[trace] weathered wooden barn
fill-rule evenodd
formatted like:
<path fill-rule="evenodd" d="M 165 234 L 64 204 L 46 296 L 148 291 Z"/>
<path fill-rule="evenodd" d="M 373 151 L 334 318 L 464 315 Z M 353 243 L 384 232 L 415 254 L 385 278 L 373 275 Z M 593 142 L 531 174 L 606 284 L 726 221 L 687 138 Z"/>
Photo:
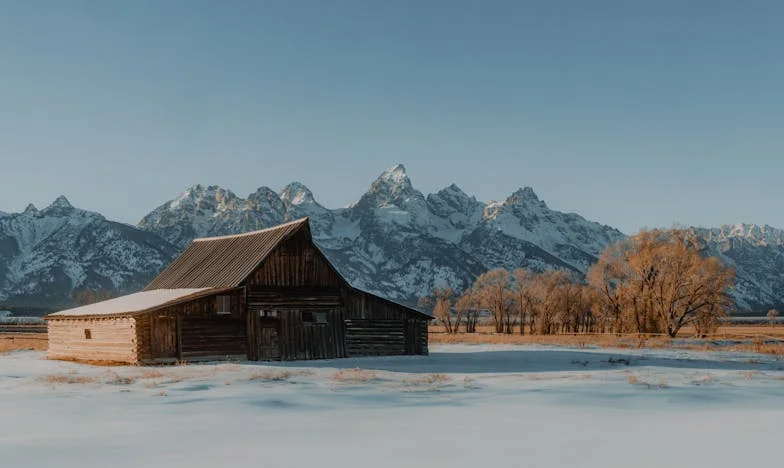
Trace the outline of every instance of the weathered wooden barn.
<path fill-rule="evenodd" d="M 354 288 L 342 277 L 313 242 L 308 218 L 267 229 L 239 235 L 197 239 L 141 292 L 47 315 L 50 358 L 129 363 L 153 363 L 234 358 L 256 360 L 295 360 L 387 355 L 426 355 L 428 351 L 427 326 L 431 316 L 414 309 Z"/>

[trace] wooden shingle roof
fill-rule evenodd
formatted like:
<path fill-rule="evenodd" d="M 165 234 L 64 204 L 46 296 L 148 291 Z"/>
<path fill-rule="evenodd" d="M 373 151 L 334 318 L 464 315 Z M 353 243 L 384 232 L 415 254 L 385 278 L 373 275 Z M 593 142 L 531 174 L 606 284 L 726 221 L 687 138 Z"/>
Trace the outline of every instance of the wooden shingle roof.
<path fill-rule="evenodd" d="M 236 235 L 195 239 L 192 244 L 145 288 L 145 290 L 182 288 L 223 288 L 239 286 L 266 258 L 276 247 L 302 229 L 307 229 L 309 234 L 309 226 L 308 217 L 267 229 Z"/>

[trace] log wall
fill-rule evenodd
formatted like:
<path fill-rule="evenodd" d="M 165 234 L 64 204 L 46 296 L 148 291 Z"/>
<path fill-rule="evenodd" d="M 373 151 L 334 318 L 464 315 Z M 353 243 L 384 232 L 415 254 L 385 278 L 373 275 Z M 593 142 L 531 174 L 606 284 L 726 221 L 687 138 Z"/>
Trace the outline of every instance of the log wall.
<path fill-rule="evenodd" d="M 73 359 L 78 360 L 135 364 L 139 362 L 139 350 L 136 326 L 136 320 L 131 317 L 121 317 L 117 318 L 73 319 L 49 319 L 48 324 L 48 336 L 49 340 L 48 357 L 54 359 Z"/>
<path fill-rule="evenodd" d="M 400 355 L 406 354 L 406 339 L 404 331 L 404 322 L 400 320 L 360 319 L 347 319 L 345 323 L 346 327 L 346 348 L 348 357 L 369 356 Z"/>
<path fill-rule="evenodd" d="M 142 362 L 167 362 L 175 360 L 200 360 L 210 358 L 220 359 L 230 357 L 244 359 L 247 355 L 246 322 L 244 296 L 241 289 L 233 292 L 205 297 L 145 314 L 139 324 L 139 342 L 146 344 L 142 349 L 141 358 Z M 230 296 L 230 314 L 218 314 L 217 296 Z"/>

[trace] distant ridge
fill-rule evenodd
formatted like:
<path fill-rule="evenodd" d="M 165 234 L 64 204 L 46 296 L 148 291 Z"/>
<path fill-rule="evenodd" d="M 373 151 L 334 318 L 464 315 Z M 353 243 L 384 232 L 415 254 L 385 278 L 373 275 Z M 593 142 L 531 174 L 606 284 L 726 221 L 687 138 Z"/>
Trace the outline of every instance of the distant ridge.
<path fill-rule="evenodd" d="M 620 231 L 573 214 L 550 209 L 530 187 L 522 187 L 501 201 L 480 202 L 453 183 L 428 196 L 415 189 L 402 163 L 385 170 L 353 204 L 345 208 L 329 209 L 319 204 L 311 190 L 300 182 L 291 182 L 278 193 L 264 185 L 243 199 L 224 187 L 194 185 L 146 215 L 135 227 L 109 221 L 100 215 L 75 208 L 62 196 L 40 211 L 31 205 L 21 214 L 0 214 L 0 308 L 17 306 L 53 308 L 72 305 L 73 291 L 87 288 L 126 292 L 140 289 L 196 238 L 230 235 L 259 230 L 309 216 L 315 241 L 340 271 L 355 287 L 410 304 L 436 286 L 467 287 L 478 274 L 495 267 L 543 270 L 555 268 L 584 273 L 606 246 L 626 237 Z M 784 232 L 769 226 L 736 224 L 710 228 L 690 228 L 702 241 L 705 250 L 737 268 L 738 283 L 733 292 L 740 308 L 760 311 L 780 305 L 784 286 Z"/>

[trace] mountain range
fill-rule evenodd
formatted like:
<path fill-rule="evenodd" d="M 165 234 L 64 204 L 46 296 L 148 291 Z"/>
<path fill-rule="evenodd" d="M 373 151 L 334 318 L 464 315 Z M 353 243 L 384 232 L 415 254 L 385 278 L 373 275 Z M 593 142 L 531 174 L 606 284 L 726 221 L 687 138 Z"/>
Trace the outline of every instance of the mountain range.
<path fill-rule="evenodd" d="M 75 208 L 63 196 L 41 211 L 30 205 L 23 213 L 0 213 L 0 308 L 46 311 L 72 305 L 75 290 L 106 290 L 119 294 L 137 290 L 150 280 L 195 238 L 251 231 L 307 216 L 311 221 L 315 241 L 352 285 L 400 301 L 412 303 L 436 286 L 448 285 L 460 290 L 470 285 L 477 276 L 488 269 L 527 267 L 537 271 L 558 268 L 584 274 L 605 247 L 626 237 L 620 231 L 573 214 L 550 209 L 529 187 L 521 188 L 502 201 L 480 202 L 453 184 L 427 196 L 415 189 L 401 164 L 384 171 L 355 203 L 345 208 L 329 209 L 321 205 L 306 186 L 294 181 L 278 193 L 263 186 L 243 199 L 224 187 L 195 185 L 150 212 L 135 226 L 114 222 L 99 214 Z M 691 228 L 709 252 L 736 268 L 737 283 L 733 293 L 740 309 L 759 310 L 780 305 L 784 281 L 784 232 L 768 226 L 740 224 L 711 228 Z"/>

